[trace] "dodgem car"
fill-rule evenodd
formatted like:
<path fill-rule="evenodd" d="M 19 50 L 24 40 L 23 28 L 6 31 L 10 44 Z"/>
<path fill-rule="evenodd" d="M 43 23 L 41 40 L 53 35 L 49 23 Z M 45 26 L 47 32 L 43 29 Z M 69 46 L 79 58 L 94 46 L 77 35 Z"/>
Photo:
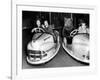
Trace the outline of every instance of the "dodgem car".
<path fill-rule="evenodd" d="M 51 34 L 46 32 L 41 28 L 35 28 L 31 31 L 34 32 L 35 32 L 35 33 L 32 38 L 32 40 L 28 43 L 27 48 L 27 53 L 26 60 L 29 64 L 36 65 L 45 63 L 49 61 L 54 57 L 55 57 L 55 56 L 57 53 L 60 47 L 59 39 L 59 35 L 57 31 L 55 31 L 54 35 Z M 55 39 L 56 37 L 56 41 Z"/>
<path fill-rule="evenodd" d="M 71 42 L 73 43 L 69 44 L 66 42 L 68 42 L 66 37 L 63 38 L 63 44 L 62 42 L 63 47 L 67 53 L 75 59 L 82 62 L 87 63 L 89 63 L 90 56 L 89 49 L 89 33 L 78 33 L 78 29 L 73 30 L 70 34 L 70 37 L 72 37 L 72 41 Z"/>

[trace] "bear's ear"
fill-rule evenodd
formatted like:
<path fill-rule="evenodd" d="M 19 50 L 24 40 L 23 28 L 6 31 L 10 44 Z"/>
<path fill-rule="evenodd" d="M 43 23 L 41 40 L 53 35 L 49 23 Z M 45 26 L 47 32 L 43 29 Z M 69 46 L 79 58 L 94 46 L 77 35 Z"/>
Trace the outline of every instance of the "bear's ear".
<path fill-rule="evenodd" d="M 69 19 L 65 17 L 64 16 L 64 21 L 67 21 Z"/>
<path fill-rule="evenodd" d="M 65 16 L 64 20 L 65 24 L 66 22 L 69 23 L 67 22 L 72 22 L 72 19 L 70 18 L 66 18 Z"/>

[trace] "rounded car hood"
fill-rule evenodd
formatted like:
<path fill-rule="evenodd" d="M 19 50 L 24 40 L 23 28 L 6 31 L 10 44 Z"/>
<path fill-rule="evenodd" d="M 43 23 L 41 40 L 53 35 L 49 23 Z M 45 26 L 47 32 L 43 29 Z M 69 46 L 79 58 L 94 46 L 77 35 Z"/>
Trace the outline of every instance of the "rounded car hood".
<path fill-rule="evenodd" d="M 44 51 L 49 49 L 50 48 L 51 48 L 55 45 L 53 36 L 51 34 L 45 33 L 36 33 L 33 37 L 32 41 L 28 44 L 28 49 L 31 50 L 40 50 Z"/>
<path fill-rule="evenodd" d="M 77 35 L 73 38 L 72 47 L 74 54 L 78 57 L 82 59 L 84 59 L 84 57 L 82 56 L 86 55 L 86 57 L 89 53 L 89 40 L 88 35 L 84 34 L 79 35 L 81 34 Z"/>

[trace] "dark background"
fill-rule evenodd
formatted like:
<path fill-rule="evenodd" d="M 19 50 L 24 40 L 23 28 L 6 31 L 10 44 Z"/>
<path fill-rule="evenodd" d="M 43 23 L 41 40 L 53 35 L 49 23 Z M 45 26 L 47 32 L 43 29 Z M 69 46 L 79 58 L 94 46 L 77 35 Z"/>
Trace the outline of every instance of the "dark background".
<path fill-rule="evenodd" d="M 58 13 L 54 12 L 42 12 L 28 11 L 22 11 L 22 17 L 23 25 L 21 26 L 29 28 L 34 28 L 36 25 L 36 19 L 39 18 L 41 19 L 41 23 L 43 24 L 44 20 L 48 20 L 49 24 L 54 24 L 55 25 L 55 29 L 56 28 L 62 27 L 63 28 L 64 24 L 64 20 L 65 16 L 67 18 L 72 18 L 73 19 L 73 23 L 74 27 L 76 27 L 77 29 L 79 22 L 79 20 L 82 19 L 85 21 L 88 26 L 89 26 L 89 14 L 85 14 L 75 13 L 64 13 L 58 12 L 60 13 L 56 12 Z"/>

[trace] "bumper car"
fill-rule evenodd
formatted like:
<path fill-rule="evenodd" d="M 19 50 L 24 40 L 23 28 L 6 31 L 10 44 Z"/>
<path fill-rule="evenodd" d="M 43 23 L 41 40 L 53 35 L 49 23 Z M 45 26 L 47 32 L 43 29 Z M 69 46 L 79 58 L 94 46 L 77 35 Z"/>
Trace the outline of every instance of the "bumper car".
<path fill-rule="evenodd" d="M 26 60 L 29 64 L 36 65 L 43 64 L 49 61 L 56 56 L 57 52 L 59 51 L 60 45 L 59 41 L 59 37 L 58 33 L 56 34 L 55 35 L 55 36 L 57 40 L 56 42 L 54 39 L 54 35 L 51 34 L 46 32 L 41 28 L 35 28 L 31 31 L 34 32 L 35 32 L 35 33 L 32 38 L 32 40 L 28 43 L 27 48 L 27 53 Z"/>
<path fill-rule="evenodd" d="M 87 33 L 78 33 L 78 30 L 76 29 L 74 30 L 70 33 L 70 37 L 72 37 L 72 43 L 70 44 L 67 43 L 67 39 L 68 38 L 64 37 L 62 45 L 66 52 L 71 56 L 78 61 L 85 63 L 88 63 L 89 64 L 90 55 L 89 50 L 89 34 Z"/>

